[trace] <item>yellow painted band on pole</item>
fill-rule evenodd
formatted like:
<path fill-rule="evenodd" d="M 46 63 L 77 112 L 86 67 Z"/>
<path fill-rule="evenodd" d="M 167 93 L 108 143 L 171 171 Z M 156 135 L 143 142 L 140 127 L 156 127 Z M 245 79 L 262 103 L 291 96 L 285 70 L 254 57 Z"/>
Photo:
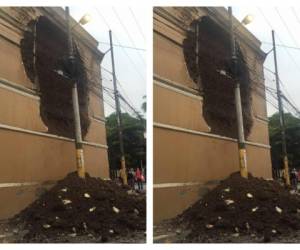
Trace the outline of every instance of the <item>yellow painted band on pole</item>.
<path fill-rule="evenodd" d="M 290 186 L 290 177 L 289 173 L 288 160 L 287 156 L 284 156 L 284 169 L 285 181 L 287 186 Z"/>
<path fill-rule="evenodd" d="M 247 178 L 248 178 L 247 162 L 246 157 L 246 149 L 239 149 L 239 153 L 240 169 L 240 173 L 242 177 Z"/>
<path fill-rule="evenodd" d="M 122 156 L 121 163 L 121 176 L 123 180 L 123 184 L 126 185 L 128 184 L 127 180 L 126 167 L 125 160 Z"/>
<path fill-rule="evenodd" d="M 84 162 L 83 149 L 76 149 L 76 153 L 77 167 L 77 172 L 79 177 L 81 178 L 85 178 L 85 169 Z"/>

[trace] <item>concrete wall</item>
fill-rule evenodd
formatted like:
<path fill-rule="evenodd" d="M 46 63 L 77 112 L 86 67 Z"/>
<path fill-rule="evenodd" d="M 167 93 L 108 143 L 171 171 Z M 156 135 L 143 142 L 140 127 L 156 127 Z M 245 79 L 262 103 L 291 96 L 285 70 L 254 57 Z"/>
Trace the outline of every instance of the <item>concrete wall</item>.
<path fill-rule="evenodd" d="M 188 27 L 192 20 L 202 15 L 210 15 L 221 20 L 225 9 L 211 8 L 167 8 L 154 8 L 154 100 L 153 104 L 154 116 L 154 207 L 154 223 L 177 215 L 187 208 L 206 192 L 231 173 L 238 170 L 238 158 L 237 143 L 235 139 L 212 134 L 208 125 L 202 115 L 203 101 L 197 90 L 197 86 L 190 77 L 185 62 L 182 45 Z M 264 99 L 252 91 L 252 112 L 254 123 L 246 146 L 249 170 L 253 175 L 271 178 L 271 165 L 266 106 Z M 263 54 L 259 48 L 259 42 L 248 32 L 241 29 L 240 37 L 243 42 L 241 45 L 243 52 L 247 53 L 248 60 L 254 60 L 257 70 L 263 79 Z"/>
<path fill-rule="evenodd" d="M 0 171 L 0 199 L 3 201 L 0 206 L 0 219 L 11 217 L 37 198 L 41 192 L 54 184 L 56 180 L 63 178 L 69 172 L 76 171 L 75 152 L 74 140 L 48 133 L 48 129 L 40 117 L 40 98 L 35 86 L 26 75 L 20 51 L 20 42 L 27 23 L 40 15 L 45 15 L 55 23 L 63 23 L 64 12 L 59 8 L 20 8 L 8 7 L 0 9 L 0 17 L 2 25 L 0 25 L 0 54 L 1 58 L 0 67 L 0 155 L 1 162 Z M 99 80 L 89 91 L 89 105 L 88 110 L 91 123 L 84 144 L 84 153 L 87 172 L 94 176 L 109 178 L 109 173 L 104 113 L 102 94 L 100 87 L 101 83 Z M 79 27 L 73 32 L 79 42 L 80 49 L 86 59 L 84 66 L 91 70 L 87 76 L 92 79 L 100 79 L 100 69 L 99 65 L 103 54 L 97 50 L 97 42 L 84 30 Z"/>

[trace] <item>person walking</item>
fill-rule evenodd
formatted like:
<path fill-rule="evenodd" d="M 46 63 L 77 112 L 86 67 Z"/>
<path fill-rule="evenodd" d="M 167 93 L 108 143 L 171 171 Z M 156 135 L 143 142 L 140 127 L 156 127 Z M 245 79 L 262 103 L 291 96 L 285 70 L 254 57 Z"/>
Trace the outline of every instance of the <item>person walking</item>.
<path fill-rule="evenodd" d="M 143 190 L 143 182 L 142 173 L 140 169 L 139 170 L 139 166 L 136 170 L 135 175 L 135 179 L 138 185 L 138 190 Z"/>
<path fill-rule="evenodd" d="M 128 185 L 133 189 L 134 189 L 135 183 L 135 173 L 132 167 L 131 169 L 129 169 L 127 176 L 128 181 Z"/>
<path fill-rule="evenodd" d="M 290 175 L 291 183 L 292 187 L 297 191 L 298 179 L 298 173 L 296 169 L 294 168 L 293 168 Z"/>

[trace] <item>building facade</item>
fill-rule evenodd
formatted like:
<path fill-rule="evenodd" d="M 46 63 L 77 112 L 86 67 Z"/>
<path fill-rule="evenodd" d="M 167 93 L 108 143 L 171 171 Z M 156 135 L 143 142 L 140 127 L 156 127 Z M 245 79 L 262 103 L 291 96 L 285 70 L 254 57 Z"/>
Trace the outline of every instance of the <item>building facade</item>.
<path fill-rule="evenodd" d="M 0 68 L 0 157 L 1 161 L 0 174 L 0 195 L 2 202 L 0 208 L 0 219 L 9 218 L 27 206 L 45 190 L 68 173 L 76 170 L 74 135 L 74 128 L 71 95 L 71 84 L 59 73 L 64 64 L 67 48 L 64 10 L 60 8 L 40 7 L 2 7 L 0 11 L 0 53 L 1 57 Z M 78 88 L 86 170 L 90 175 L 105 178 L 109 177 L 104 111 L 101 84 L 100 65 L 104 54 L 97 50 L 98 42 L 72 19 L 72 31 L 74 38 L 76 59 L 79 75 Z"/>
<path fill-rule="evenodd" d="M 162 220 L 176 216 L 191 205 L 216 184 L 230 174 L 239 170 L 237 141 L 235 133 L 236 129 L 233 89 L 229 84 L 226 73 L 227 61 L 230 57 L 228 25 L 228 14 L 225 8 L 204 7 L 199 8 L 185 7 L 156 7 L 153 14 L 154 32 L 153 36 L 154 70 L 154 98 L 153 103 L 154 119 L 154 140 L 153 144 L 154 160 L 154 222 L 158 224 Z M 248 166 L 249 172 L 255 176 L 271 178 L 271 165 L 267 115 L 263 74 L 263 63 L 266 55 L 261 50 L 259 41 L 234 18 L 234 24 L 238 45 L 238 52 L 242 61 L 240 70 Z M 196 62 L 194 41 L 198 41 L 200 62 Z M 195 22 L 199 24 L 196 37 Z M 200 66 L 196 71 L 195 64 Z"/>

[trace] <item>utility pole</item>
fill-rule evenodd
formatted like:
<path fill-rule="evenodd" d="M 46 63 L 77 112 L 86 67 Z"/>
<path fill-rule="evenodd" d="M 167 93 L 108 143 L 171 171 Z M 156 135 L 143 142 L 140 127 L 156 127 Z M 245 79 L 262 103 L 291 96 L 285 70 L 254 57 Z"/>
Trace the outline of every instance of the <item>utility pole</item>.
<path fill-rule="evenodd" d="M 196 62 L 196 66 L 199 70 L 199 51 L 200 47 L 199 36 L 199 23 L 200 21 L 198 20 L 195 25 L 195 32 L 196 40 L 195 38 L 196 42 L 195 46 Z M 203 94 L 203 89 L 201 81 L 200 73 L 198 73 L 197 79 L 197 83 L 199 90 L 199 92 Z"/>
<path fill-rule="evenodd" d="M 85 178 L 84 155 L 83 156 L 82 136 L 81 131 L 80 116 L 78 98 L 77 83 L 77 79 L 74 79 L 75 67 L 75 60 L 73 48 L 73 44 L 70 24 L 70 20 L 69 7 L 65 7 L 65 15 L 67 27 L 68 49 L 68 65 L 69 67 L 72 84 L 72 96 L 73 110 L 75 129 L 75 140 L 76 156 L 77 172 L 79 177 L 81 178 Z"/>
<path fill-rule="evenodd" d="M 117 87 L 116 76 L 115 72 L 114 55 L 113 50 L 112 33 L 110 29 L 109 31 L 110 45 L 111 56 L 112 68 L 113 81 L 114 89 L 114 93 L 116 109 L 117 120 L 118 132 L 120 147 L 121 159 L 121 177 L 123 180 L 123 184 L 127 186 L 126 162 L 125 164 L 125 161 L 124 145 L 123 138 L 122 119 L 121 115 L 120 102 L 119 98 L 120 96 Z"/>
<path fill-rule="evenodd" d="M 237 73 L 237 64 L 236 43 L 235 39 L 233 26 L 232 7 L 229 7 L 228 10 L 229 14 L 230 34 L 230 39 L 232 70 L 233 78 L 235 86 L 234 91 L 235 99 L 236 115 L 238 131 L 238 143 L 239 159 L 239 163 L 240 173 L 242 177 L 247 178 L 248 178 L 247 162 L 246 157 L 246 152 L 245 143 L 244 132 L 243 121 L 242 108 L 240 90 L 240 84 L 238 80 Z"/>
<path fill-rule="evenodd" d="M 290 186 L 290 181 L 289 170 L 287 152 L 286 143 L 285 124 L 284 114 L 282 102 L 282 94 L 280 88 L 278 73 L 277 59 L 276 50 L 275 37 L 275 33 L 273 29 L 272 31 L 273 50 L 274 58 L 275 71 L 276 83 L 277 93 L 278 105 L 279 113 L 280 125 L 281 133 L 282 145 L 282 149 L 284 168 L 284 173 L 285 181 L 287 186 Z"/>

